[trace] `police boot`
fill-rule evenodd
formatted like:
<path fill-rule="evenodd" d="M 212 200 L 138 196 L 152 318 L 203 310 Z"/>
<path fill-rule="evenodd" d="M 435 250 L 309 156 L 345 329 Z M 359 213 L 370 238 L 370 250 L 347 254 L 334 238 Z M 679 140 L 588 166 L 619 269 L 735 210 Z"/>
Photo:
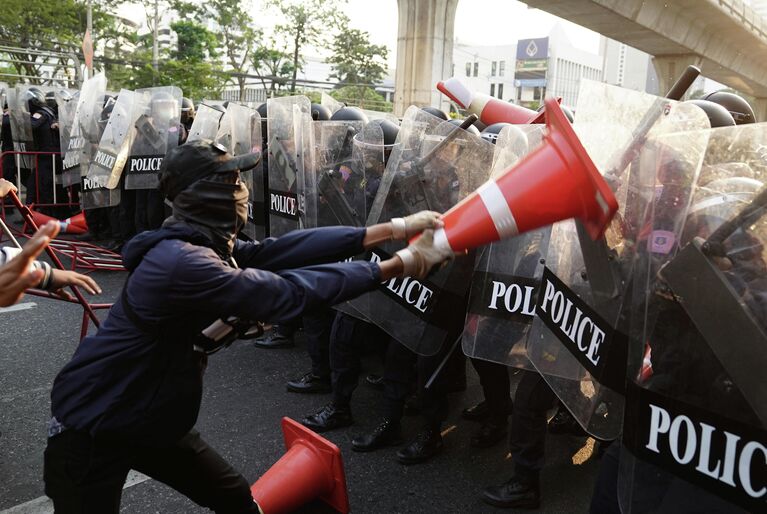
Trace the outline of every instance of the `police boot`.
<path fill-rule="evenodd" d="M 557 412 L 548 424 L 548 433 L 555 435 L 561 435 L 565 434 L 585 437 L 587 434 L 570 413 L 567 409 L 560 405 Z"/>
<path fill-rule="evenodd" d="M 320 433 L 352 425 L 354 421 L 349 407 L 338 406 L 332 402 L 322 407 L 317 413 L 304 417 L 301 423 L 305 426 L 318 433 Z"/>
<path fill-rule="evenodd" d="M 330 379 L 329 377 L 323 377 L 316 375 L 312 372 L 308 372 L 298 379 L 288 382 L 286 387 L 288 392 L 302 393 L 304 394 L 321 393 L 319 394 L 329 393 L 332 391 Z"/>
<path fill-rule="evenodd" d="M 540 503 L 540 495 L 539 478 L 537 473 L 532 473 L 528 474 L 517 474 L 505 483 L 495 486 L 489 486 L 483 490 L 481 497 L 484 502 L 497 507 L 512 508 L 534 509 L 539 507 Z"/>
<path fill-rule="evenodd" d="M 502 440 L 506 438 L 508 423 L 506 417 L 499 418 L 493 417 L 482 423 L 478 431 L 470 438 L 470 445 L 475 448 L 488 448 L 493 446 Z"/>
<path fill-rule="evenodd" d="M 402 444 L 401 430 L 399 422 L 386 419 L 371 432 L 357 437 L 352 440 L 352 450 L 359 452 L 368 452 L 373 451 L 390 446 Z"/>
<path fill-rule="evenodd" d="M 468 408 L 463 409 L 462 413 L 462 417 L 467 420 L 476 421 L 482 421 L 487 419 L 491 415 L 491 410 L 489 406 L 485 400 L 481 402 Z"/>
<path fill-rule="evenodd" d="M 272 331 L 272 332 L 260 338 L 257 338 L 253 343 L 256 348 L 271 349 L 289 348 L 295 345 L 292 336 L 287 336 L 276 331 Z"/>
<path fill-rule="evenodd" d="M 444 447 L 442 437 L 439 429 L 431 428 L 426 428 L 420 432 L 403 448 L 397 452 L 397 459 L 401 464 L 410 465 L 424 462 L 441 453 Z"/>

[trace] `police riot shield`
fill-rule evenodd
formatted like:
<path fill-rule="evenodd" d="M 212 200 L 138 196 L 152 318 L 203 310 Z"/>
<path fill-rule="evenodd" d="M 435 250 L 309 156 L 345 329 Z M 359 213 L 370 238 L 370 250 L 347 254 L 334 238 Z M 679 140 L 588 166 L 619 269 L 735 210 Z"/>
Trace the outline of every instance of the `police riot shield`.
<path fill-rule="evenodd" d="M 119 93 L 110 114 L 102 113 L 99 119 L 101 134 L 100 141 L 91 158 L 87 175 L 83 178 L 82 193 L 82 198 L 83 209 L 114 206 L 120 203 L 120 190 L 117 186 L 123 173 L 129 158 L 132 136 L 139 113 L 134 107 L 140 96 L 139 93 L 123 89 Z"/>
<path fill-rule="evenodd" d="M 764 512 L 767 481 L 767 382 L 763 379 L 767 358 L 767 312 L 765 308 L 767 224 L 764 214 L 767 203 L 767 123 L 712 129 L 700 174 L 677 189 L 692 197 L 690 202 L 661 202 L 670 179 L 660 169 L 653 185 L 658 199 L 649 218 L 633 274 L 637 292 L 632 296 L 634 316 L 630 336 L 631 368 L 627 387 L 626 414 L 618 486 L 621 508 L 624 513 Z M 684 141 L 663 141 L 668 145 Z M 665 242 L 657 241 L 660 232 Z"/>
<path fill-rule="evenodd" d="M 662 159 L 670 160 L 686 176 L 693 176 L 699 168 L 705 146 L 705 136 L 690 137 L 680 154 L 642 152 L 652 137 L 662 133 L 676 133 L 708 127 L 708 120 L 696 106 L 673 101 L 590 81 L 583 81 L 576 110 L 575 130 L 596 165 L 612 185 L 620 206 L 619 211 L 604 237 L 592 242 L 578 221 L 569 220 L 553 224 L 540 282 L 533 323 L 527 344 L 527 356 L 561 401 L 589 434 L 601 439 L 615 439 L 621 430 L 624 400 L 623 395 L 626 372 L 626 326 L 621 317 L 631 283 L 629 279 L 636 252 L 637 230 L 641 225 L 652 197 L 636 187 L 641 173 L 654 169 Z"/>
<path fill-rule="evenodd" d="M 79 157 L 82 146 L 82 139 L 75 121 L 81 91 L 77 91 L 73 94 L 69 94 L 64 90 L 57 90 L 55 96 L 58 107 L 58 125 L 59 139 L 62 156 L 62 171 L 60 175 L 61 182 L 64 188 L 80 182 Z"/>
<path fill-rule="evenodd" d="M 360 206 L 355 204 L 360 200 L 357 194 L 360 188 L 364 187 L 365 171 L 353 163 L 355 138 L 361 134 L 364 124 L 360 122 L 336 121 L 319 121 L 312 124 L 314 135 L 314 166 L 317 200 L 317 226 L 345 225 L 362 227 L 366 223 L 364 197 Z"/>
<path fill-rule="evenodd" d="M 494 243 L 479 250 L 472 280 L 462 342 L 463 351 L 467 356 L 530 370 L 532 366 L 526 354 L 526 340 L 534 314 L 537 285 L 543 269 L 541 261 L 547 250 L 551 227 L 546 227 L 505 240 Z M 501 131 L 496 141 L 493 168 L 493 176 L 503 173 L 540 144 L 545 129 L 542 124 L 508 126 Z"/>
<path fill-rule="evenodd" d="M 323 92 L 321 95 L 321 105 L 329 109 L 331 113 L 331 115 L 344 106 L 344 104 L 336 100 L 331 96 Z"/>
<path fill-rule="evenodd" d="M 443 212 L 472 192 L 489 178 L 492 166 L 493 145 L 416 107 L 411 107 L 406 113 L 398 135 L 398 144 L 392 151 L 368 219 L 368 225 L 411 214 L 426 209 Z M 457 258 L 425 279 L 396 278 L 384 283 L 376 290 L 349 303 L 366 318 L 413 351 L 422 355 L 434 355 L 447 343 L 455 341 L 462 332 L 467 295 L 474 264 L 474 253 Z M 371 260 L 383 260 L 405 246 L 406 242 L 388 242 L 373 250 Z"/>
<path fill-rule="evenodd" d="M 262 158 L 259 162 L 248 174 L 249 186 L 248 221 L 243 229 L 244 234 L 252 240 L 262 240 L 267 237 L 268 219 L 266 208 L 265 195 L 266 191 L 265 182 L 262 130 L 261 117 L 257 111 L 250 109 L 250 153 L 261 152 Z"/>
<path fill-rule="evenodd" d="M 268 128 L 269 220 L 271 236 L 280 236 L 295 229 L 311 227 L 316 224 L 316 200 L 313 196 L 314 181 L 311 173 L 305 173 L 305 165 L 311 165 L 313 151 L 311 147 L 312 133 L 310 103 L 307 97 L 300 96 L 268 99 L 267 104 L 269 119 Z"/>
<path fill-rule="evenodd" d="M 31 115 L 28 103 L 25 98 L 25 94 L 30 87 L 27 85 L 17 85 L 16 87 L 8 89 L 7 95 L 13 144 L 15 152 L 30 152 L 35 150 L 31 121 Z M 34 161 L 33 156 L 29 155 L 21 155 L 17 154 L 15 157 L 17 169 L 32 169 Z M 18 172 L 17 177 L 22 176 Z"/>
<path fill-rule="evenodd" d="M 180 135 L 180 109 L 182 93 L 179 88 L 172 86 L 140 89 L 135 91 L 132 117 L 135 121 L 131 137 L 130 154 L 124 170 L 126 189 L 156 189 L 158 185 L 158 171 L 167 152 L 178 146 Z"/>
<path fill-rule="evenodd" d="M 220 121 L 226 110 L 222 106 L 216 105 L 213 106 L 204 104 L 200 104 L 197 109 L 196 114 L 188 135 L 186 142 L 191 142 L 202 139 L 215 140 L 218 133 Z"/>

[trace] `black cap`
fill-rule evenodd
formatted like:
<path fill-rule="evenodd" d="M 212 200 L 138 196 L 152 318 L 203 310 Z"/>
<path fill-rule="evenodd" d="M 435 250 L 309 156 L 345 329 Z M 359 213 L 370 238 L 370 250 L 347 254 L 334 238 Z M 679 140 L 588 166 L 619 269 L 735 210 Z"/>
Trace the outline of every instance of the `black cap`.
<path fill-rule="evenodd" d="M 215 173 L 229 172 L 237 170 L 245 171 L 255 167 L 260 161 L 262 155 L 258 152 L 232 157 L 224 146 L 210 140 L 200 139 L 177 147 L 170 150 L 164 159 L 159 172 L 159 189 L 169 200 L 173 200 L 176 195 L 197 181 Z"/>

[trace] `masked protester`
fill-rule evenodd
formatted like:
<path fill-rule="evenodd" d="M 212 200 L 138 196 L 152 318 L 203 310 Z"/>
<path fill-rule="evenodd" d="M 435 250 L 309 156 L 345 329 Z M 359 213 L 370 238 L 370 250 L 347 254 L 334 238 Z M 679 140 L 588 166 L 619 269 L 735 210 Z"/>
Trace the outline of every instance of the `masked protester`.
<path fill-rule="evenodd" d="M 130 273 L 120 297 L 97 333 L 82 340 L 73 357 L 56 378 L 52 390 L 52 415 L 45 458 L 45 489 L 58 513 L 118 513 L 122 486 L 131 468 L 169 485 L 216 513 L 258 513 L 247 480 L 222 459 L 194 430 L 202 395 L 202 379 L 211 343 L 202 331 L 218 320 L 235 316 L 243 320 L 274 322 L 300 317 L 307 310 L 338 303 L 373 289 L 384 280 L 401 275 L 425 276 L 433 266 L 451 257 L 434 249 L 431 230 L 441 224 L 436 213 L 424 213 L 365 228 L 335 227 L 291 232 L 280 238 L 253 244 L 237 240 L 236 234 L 246 221 L 248 192 L 239 175 L 258 164 L 258 153 L 233 158 L 220 146 L 204 139 L 175 148 L 165 157 L 160 174 L 160 190 L 172 202 L 173 213 L 160 229 L 136 235 L 124 248 L 124 264 Z M 391 238 L 401 239 L 420 230 L 425 234 L 417 242 L 381 263 L 339 262 Z"/>

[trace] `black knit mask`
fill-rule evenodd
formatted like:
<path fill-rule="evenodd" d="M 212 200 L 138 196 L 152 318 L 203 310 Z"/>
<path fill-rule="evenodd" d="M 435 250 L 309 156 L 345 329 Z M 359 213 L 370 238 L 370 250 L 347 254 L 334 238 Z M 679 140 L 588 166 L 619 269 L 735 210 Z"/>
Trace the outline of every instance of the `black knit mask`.
<path fill-rule="evenodd" d="M 218 254 L 223 257 L 230 257 L 236 236 L 247 220 L 247 212 L 248 190 L 239 178 L 239 172 L 215 173 L 197 181 L 176 195 L 173 201 L 173 219 L 188 223 L 209 238 Z"/>

